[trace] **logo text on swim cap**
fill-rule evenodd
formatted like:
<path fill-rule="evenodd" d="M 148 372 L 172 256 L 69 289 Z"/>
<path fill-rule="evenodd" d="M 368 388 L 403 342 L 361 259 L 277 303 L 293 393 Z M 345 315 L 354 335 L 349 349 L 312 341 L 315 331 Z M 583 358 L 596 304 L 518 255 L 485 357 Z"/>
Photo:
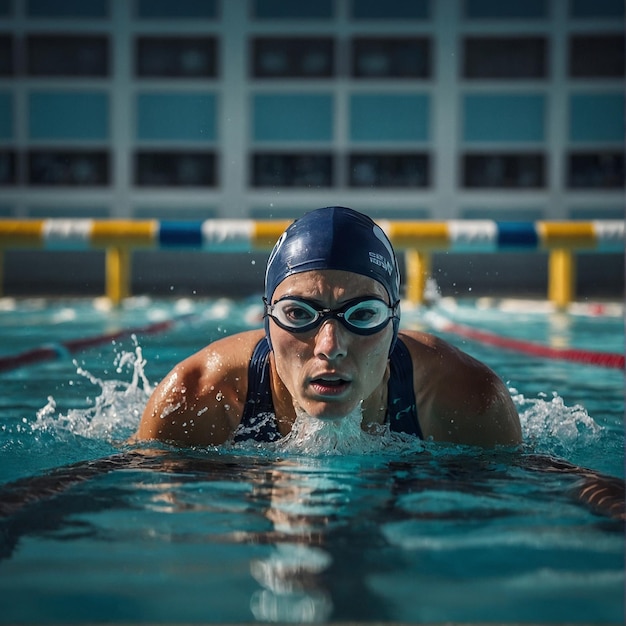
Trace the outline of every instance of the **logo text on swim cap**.
<path fill-rule="evenodd" d="M 378 253 L 370 251 L 369 254 L 369 258 L 370 262 L 381 267 L 391 276 L 394 268 L 392 264 L 382 255 Z"/>

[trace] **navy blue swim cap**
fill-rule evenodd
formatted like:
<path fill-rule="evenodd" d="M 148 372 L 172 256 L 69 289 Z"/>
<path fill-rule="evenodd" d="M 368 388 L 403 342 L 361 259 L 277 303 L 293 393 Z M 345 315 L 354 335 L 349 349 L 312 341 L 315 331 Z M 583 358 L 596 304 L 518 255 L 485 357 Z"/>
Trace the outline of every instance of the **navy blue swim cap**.
<path fill-rule="evenodd" d="M 397 260 L 391 243 L 381 228 L 369 217 L 352 209 L 343 207 L 326 207 L 309 212 L 292 223 L 279 238 L 268 259 L 265 278 L 265 298 L 270 301 L 277 286 L 286 278 L 291 275 L 312 270 L 341 270 L 367 276 L 382 284 L 387 292 L 391 306 L 399 301 L 400 279 Z M 393 318 L 394 334 L 393 346 L 398 331 L 399 319 Z M 266 317 L 266 334 L 269 342 L 269 325 Z"/>

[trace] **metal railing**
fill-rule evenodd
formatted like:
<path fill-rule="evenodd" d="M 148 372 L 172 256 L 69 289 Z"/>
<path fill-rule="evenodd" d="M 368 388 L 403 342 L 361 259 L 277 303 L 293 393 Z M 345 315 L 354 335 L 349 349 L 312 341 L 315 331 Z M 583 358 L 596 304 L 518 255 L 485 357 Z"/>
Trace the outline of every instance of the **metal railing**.
<path fill-rule="evenodd" d="M 405 250 L 406 266 L 406 298 L 418 304 L 423 299 L 426 280 L 430 273 L 432 252 L 488 253 L 510 251 L 545 252 L 549 253 L 548 272 L 548 299 L 561 309 L 573 301 L 576 270 L 574 253 L 578 251 L 609 252 L 624 252 L 624 220 L 573 221 L 501 222 L 489 220 L 451 220 L 445 222 L 376 220 L 398 251 Z M 136 249 L 190 249 L 212 252 L 244 252 L 270 250 L 290 221 L 276 221 L 213 219 L 197 221 L 58 219 L 38 220 L 0 220 L 0 294 L 4 280 L 3 261 L 4 251 L 10 249 L 84 250 L 102 249 L 106 251 L 106 294 L 115 304 L 130 295 L 131 252 Z"/>

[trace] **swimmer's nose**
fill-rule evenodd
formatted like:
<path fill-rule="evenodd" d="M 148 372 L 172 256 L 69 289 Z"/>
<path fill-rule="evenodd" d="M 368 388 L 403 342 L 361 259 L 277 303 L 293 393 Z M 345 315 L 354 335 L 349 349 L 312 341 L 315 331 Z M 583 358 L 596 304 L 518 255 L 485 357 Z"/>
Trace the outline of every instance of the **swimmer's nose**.
<path fill-rule="evenodd" d="M 346 334 L 349 332 L 343 328 L 337 319 L 327 319 L 322 324 L 315 336 L 315 355 L 323 358 L 327 360 L 335 360 L 344 357 L 347 353 L 347 339 Z"/>

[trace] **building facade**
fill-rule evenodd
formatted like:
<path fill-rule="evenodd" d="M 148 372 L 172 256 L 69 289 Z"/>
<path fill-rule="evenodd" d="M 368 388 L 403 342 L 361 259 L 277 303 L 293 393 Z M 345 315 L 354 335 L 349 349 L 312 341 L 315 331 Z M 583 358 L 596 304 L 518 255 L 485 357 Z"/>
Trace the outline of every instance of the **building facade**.
<path fill-rule="evenodd" d="M 63 217 L 200 219 L 211 217 L 293 218 L 307 209 L 332 204 L 352 205 L 377 217 L 420 219 L 490 218 L 504 220 L 623 218 L 624 179 L 624 3 L 620 0 L 321 0 L 306 2 L 277 0 L 0 0 L 0 217 Z"/>

